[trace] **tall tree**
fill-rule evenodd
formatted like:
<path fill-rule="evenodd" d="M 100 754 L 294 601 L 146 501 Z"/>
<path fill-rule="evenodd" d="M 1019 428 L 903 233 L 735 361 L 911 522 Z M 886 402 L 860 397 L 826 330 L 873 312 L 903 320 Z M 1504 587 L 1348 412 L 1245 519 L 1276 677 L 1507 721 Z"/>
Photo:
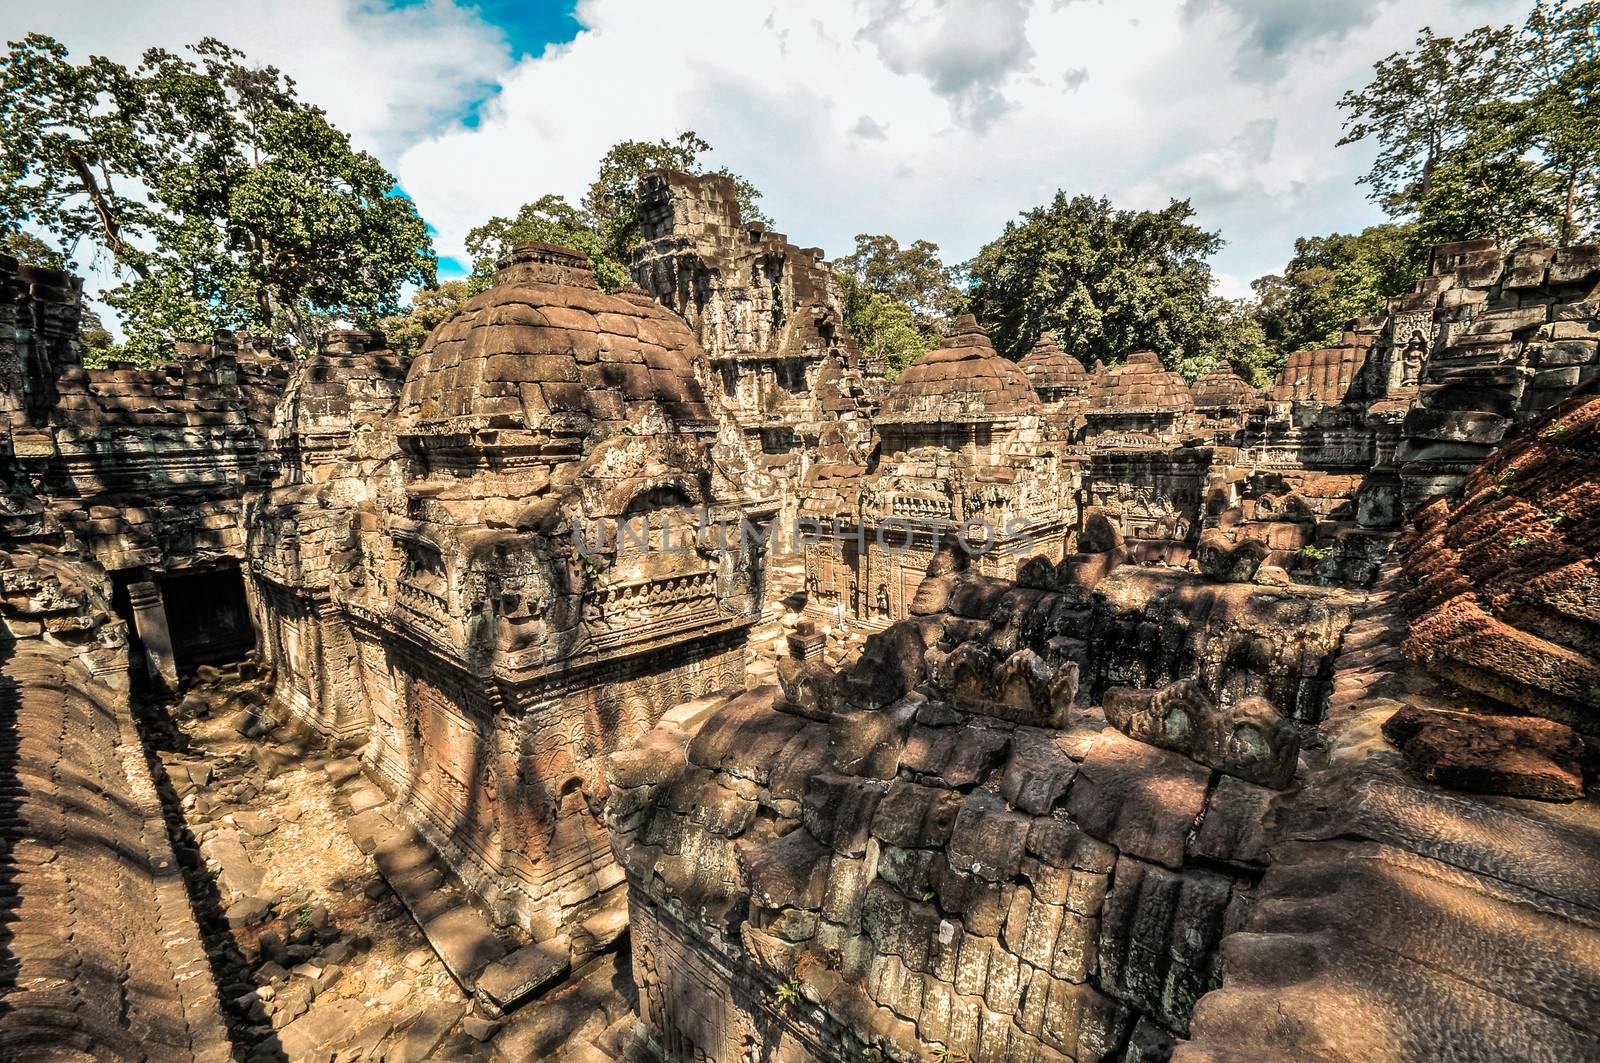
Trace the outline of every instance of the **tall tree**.
<path fill-rule="evenodd" d="M 944 264 L 938 245 L 926 240 L 918 240 L 904 247 L 894 237 L 883 234 L 857 234 L 854 251 L 835 259 L 834 266 L 839 272 L 848 274 L 871 291 L 898 301 L 911 311 L 918 331 L 926 342 L 936 342 L 950 318 L 962 312 L 966 297 L 960 285 L 961 267 Z"/>
<path fill-rule="evenodd" d="M 1482 27 L 1459 38 L 1438 37 L 1425 27 L 1412 51 L 1394 54 L 1374 65 L 1375 78 L 1363 89 L 1346 93 L 1339 103 L 1346 111 L 1344 144 L 1376 139 L 1380 151 L 1363 181 L 1392 215 L 1417 219 L 1420 238 L 1433 241 L 1488 237 L 1508 245 L 1529 236 L 1569 243 L 1600 226 L 1600 1 L 1538 0 L 1522 26 Z"/>
<path fill-rule="evenodd" d="M 1099 359 L 1115 363 L 1134 350 L 1151 349 L 1192 377 L 1223 359 L 1240 360 L 1239 333 L 1228 325 L 1232 307 L 1212 294 L 1213 276 L 1206 260 L 1223 244 L 1219 236 L 1191 224 L 1194 212 L 1188 201 L 1175 201 L 1160 211 L 1118 211 L 1107 199 L 1058 193 L 1050 204 L 1027 212 L 1007 226 L 1000 237 L 982 249 L 971 265 L 971 307 L 1004 353 L 1015 359 L 1025 354 L 1044 330 L 1051 330 L 1064 348 L 1089 363 Z"/>
<path fill-rule="evenodd" d="M 133 71 L 99 56 L 75 65 L 58 41 L 34 33 L 0 57 L 0 169 L 0 231 L 39 230 L 54 238 L 71 266 L 85 253 L 107 258 L 123 282 L 104 297 L 125 319 L 128 355 L 149 359 L 166 355 L 173 340 L 209 338 L 216 328 L 242 328 L 299 346 L 310 345 L 319 327 L 339 316 L 368 325 L 397 308 L 402 284 L 432 285 L 436 266 L 425 224 L 376 158 L 355 149 L 319 109 L 299 99 L 292 81 L 272 67 L 252 67 L 241 53 L 209 37 L 180 55 L 152 48 Z"/>
<path fill-rule="evenodd" d="M 1370 187 L 1373 196 L 1395 213 L 1409 212 L 1429 192 L 1436 167 L 1468 138 L 1473 119 L 1482 105 L 1505 96 L 1513 80 L 1506 52 L 1515 36 L 1511 28 L 1480 27 L 1458 38 L 1435 35 L 1429 27 L 1422 28 L 1411 51 L 1396 52 L 1374 64 L 1374 78 L 1364 89 L 1345 92 L 1338 105 L 1347 112 L 1340 146 L 1375 139 L 1380 147 L 1372 167 L 1360 181 Z"/>

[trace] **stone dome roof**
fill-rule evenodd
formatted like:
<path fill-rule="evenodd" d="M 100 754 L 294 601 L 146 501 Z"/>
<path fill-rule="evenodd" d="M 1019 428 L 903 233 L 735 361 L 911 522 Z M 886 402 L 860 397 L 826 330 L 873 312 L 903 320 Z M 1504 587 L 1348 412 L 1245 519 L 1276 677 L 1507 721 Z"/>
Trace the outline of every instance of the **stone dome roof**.
<path fill-rule="evenodd" d="M 585 432 L 594 422 L 626 420 L 646 404 L 658 404 L 670 419 L 682 422 L 710 421 L 710 414 L 691 362 L 702 355 L 686 323 L 642 292 L 602 293 L 585 257 L 578 252 L 546 243 L 519 244 L 501 260 L 493 283 L 435 329 L 410 367 L 398 408 L 401 436 L 465 435 L 483 430 Z"/>
<path fill-rule="evenodd" d="M 878 423 L 896 423 L 991 420 L 1039 411 L 1038 399 L 1022 369 L 999 354 L 971 314 L 959 316 L 940 346 L 920 356 L 898 376 L 884 402 Z"/>
<path fill-rule="evenodd" d="M 1246 382 L 1225 362 L 1221 362 L 1195 381 L 1192 387 L 1193 400 L 1196 407 L 1206 409 L 1249 406 L 1262 399 L 1260 393 Z"/>
<path fill-rule="evenodd" d="M 1150 351 L 1131 353 L 1123 363 L 1105 371 L 1097 394 L 1094 412 L 1120 412 L 1189 410 L 1193 408 L 1193 396 L 1181 375 L 1166 369 L 1156 354 Z"/>
<path fill-rule="evenodd" d="M 1045 332 L 1039 338 L 1029 353 L 1018 364 L 1036 391 L 1075 389 L 1081 391 L 1089 386 L 1089 374 L 1083 365 L 1075 358 L 1061 349 L 1051 333 Z"/>

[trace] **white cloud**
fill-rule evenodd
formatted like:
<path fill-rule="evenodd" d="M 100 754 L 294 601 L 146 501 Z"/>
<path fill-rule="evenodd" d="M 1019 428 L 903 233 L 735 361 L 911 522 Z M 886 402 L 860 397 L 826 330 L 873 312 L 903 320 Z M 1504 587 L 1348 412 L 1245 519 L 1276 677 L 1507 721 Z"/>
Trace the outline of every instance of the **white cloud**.
<path fill-rule="evenodd" d="M 217 37 L 263 65 L 274 65 L 296 80 L 302 97 L 322 107 L 358 145 L 391 160 L 407 145 L 442 125 L 458 121 L 474 103 L 488 93 L 512 64 L 505 34 L 449 0 L 427 0 L 395 7 L 358 0 L 299 0 L 282 3 L 220 3 L 215 0 L 75 0 L 71 3 L 41 4 L 34 0 L 0 0 L 0 27 L 8 40 L 36 30 L 58 38 L 78 60 L 97 53 L 134 65 L 146 48 L 157 46 L 176 52 L 206 36 Z"/>
<path fill-rule="evenodd" d="M 600 154 L 618 139 L 662 137 L 693 128 L 717 147 L 710 161 L 749 176 L 765 193 L 764 208 L 798 242 L 843 254 L 858 231 L 933 239 L 954 259 L 969 257 L 1016 213 L 1048 201 L 1057 189 L 1108 196 L 1121 207 L 1159 207 L 1172 198 L 1192 198 L 1201 223 L 1229 241 L 1214 263 L 1230 291 L 1243 292 L 1249 278 L 1281 268 L 1297 236 L 1358 227 L 1380 219 L 1354 181 L 1370 160 L 1365 147 L 1339 148 L 1338 95 L 1365 82 L 1373 61 L 1408 44 L 1423 24 L 1443 33 L 1520 18 L 1524 0 L 1361 0 L 1352 14 L 1310 16 L 1288 0 L 1146 0 L 1135 18 L 1116 0 L 812 0 L 699 0 L 689 7 L 650 0 L 581 0 L 576 40 L 512 64 L 503 35 L 443 0 L 383 10 L 363 3 L 240 6 L 168 2 L 103 5 L 90 14 L 4 6 L 6 29 L 44 28 L 76 47 L 111 50 L 123 58 L 145 43 L 176 45 L 210 32 L 284 68 L 359 141 L 379 151 L 437 230 L 440 254 L 460 256 L 467 229 L 549 191 L 579 197 Z M 454 119 L 496 82 L 471 128 Z"/>

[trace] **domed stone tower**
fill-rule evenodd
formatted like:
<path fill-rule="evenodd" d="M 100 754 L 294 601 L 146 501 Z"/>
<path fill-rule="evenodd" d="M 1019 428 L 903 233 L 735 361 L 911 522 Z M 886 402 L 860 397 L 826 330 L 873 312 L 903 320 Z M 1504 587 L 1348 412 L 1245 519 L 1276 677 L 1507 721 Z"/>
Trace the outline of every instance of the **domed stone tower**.
<path fill-rule="evenodd" d="M 1018 364 L 1042 402 L 1052 404 L 1085 395 L 1092 385 L 1089 374 L 1081 362 L 1061 349 L 1052 333 L 1047 331 L 1042 334 L 1029 353 Z"/>
<path fill-rule="evenodd" d="M 1265 401 L 1262 394 L 1243 380 L 1226 362 L 1219 362 L 1215 367 L 1195 381 L 1192 391 L 1194 405 L 1203 417 L 1210 421 L 1236 424 L 1242 420 L 1245 411 Z"/>
<path fill-rule="evenodd" d="M 985 572 L 1013 576 L 1020 561 L 1040 553 L 1059 560 L 1067 526 L 1076 520 L 1077 465 L 1063 462 L 1041 421 L 1043 406 L 1022 369 L 999 354 L 972 315 L 959 317 L 939 347 L 917 358 L 894 382 L 875 421 L 879 444 L 864 476 L 844 478 L 817 469 L 802 497 L 801 516 L 839 529 L 836 536 L 806 546 L 808 610 L 836 613 L 875 624 L 905 618 L 934 558 L 955 551 Z"/>
<path fill-rule="evenodd" d="M 1018 364 L 1044 405 L 1046 425 L 1054 437 L 1067 441 L 1075 441 L 1082 432 L 1084 411 L 1088 408 L 1094 381 L 1079 361 L 1061 349 L 1051 333 L 1045 331 L 1028 354 Z"/>
<path fill-rule="evenodd" d="M 1153 351 L 1131 353 L 1123 363 L 1104 371 L 1087 416 L 1089 438 L 1094 441 L 1104 434 L 1136 434 L 1161 440 L 1173 437 L 1189 425 L 1194 407 L 1193 396 L 1182 376 L 1167 369 Z"/>
<path fill-rule="evenodd" d="M 756 545 L 740 535 L 739 492 L 713 455 L 717 427 L 696 376 L 705 355 L 682 320 L 640 292 L 602 293 L 583 255 L 552 245 L 528 243 L 505 255 L 493 283 L 438 326 L 410 366 L 390 419 L 395 473 L 380 501 L 361 513 L 352 547 L 363 559 L 364 583 L 339 591 L 355 621 L 352 666 L 372 712 L 365 764 L 395 795 L 408 820 L 499 920 L 516 922 L 541 939 L 569 932 L 592 948 L 600 931 L 617 932 L 621 881 L 596 816 L 607 794 L 597 759 L 649 730 L 668 707 L 711 691 L 743 686 L 744 642 L 760 604 L 761 560 Z"/>
<path fill-rule="evenodd" d="M 972 314 L 959 316 L 940 346 L 920 356 L 897 377 L 876 420 L 879 426 L 928 426 L 993 423 L 1040 413 L 1039 400 L 1025 374 L 1017 365 L 1000 356 Z"/>

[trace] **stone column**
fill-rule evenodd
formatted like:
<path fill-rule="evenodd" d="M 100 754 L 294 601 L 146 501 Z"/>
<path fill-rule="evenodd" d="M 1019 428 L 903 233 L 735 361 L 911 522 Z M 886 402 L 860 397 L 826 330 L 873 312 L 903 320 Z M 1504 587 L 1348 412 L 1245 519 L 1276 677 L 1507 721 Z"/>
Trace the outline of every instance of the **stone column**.
<path fill-rule="evenodd" d="M 149 676 L 153 682 L 168 689 L 176 689 L 178 682 L 176 660 L 160 585 L 151 581 L 129 584 L 128 593 L 137 633 L 144 646 Z"/>

